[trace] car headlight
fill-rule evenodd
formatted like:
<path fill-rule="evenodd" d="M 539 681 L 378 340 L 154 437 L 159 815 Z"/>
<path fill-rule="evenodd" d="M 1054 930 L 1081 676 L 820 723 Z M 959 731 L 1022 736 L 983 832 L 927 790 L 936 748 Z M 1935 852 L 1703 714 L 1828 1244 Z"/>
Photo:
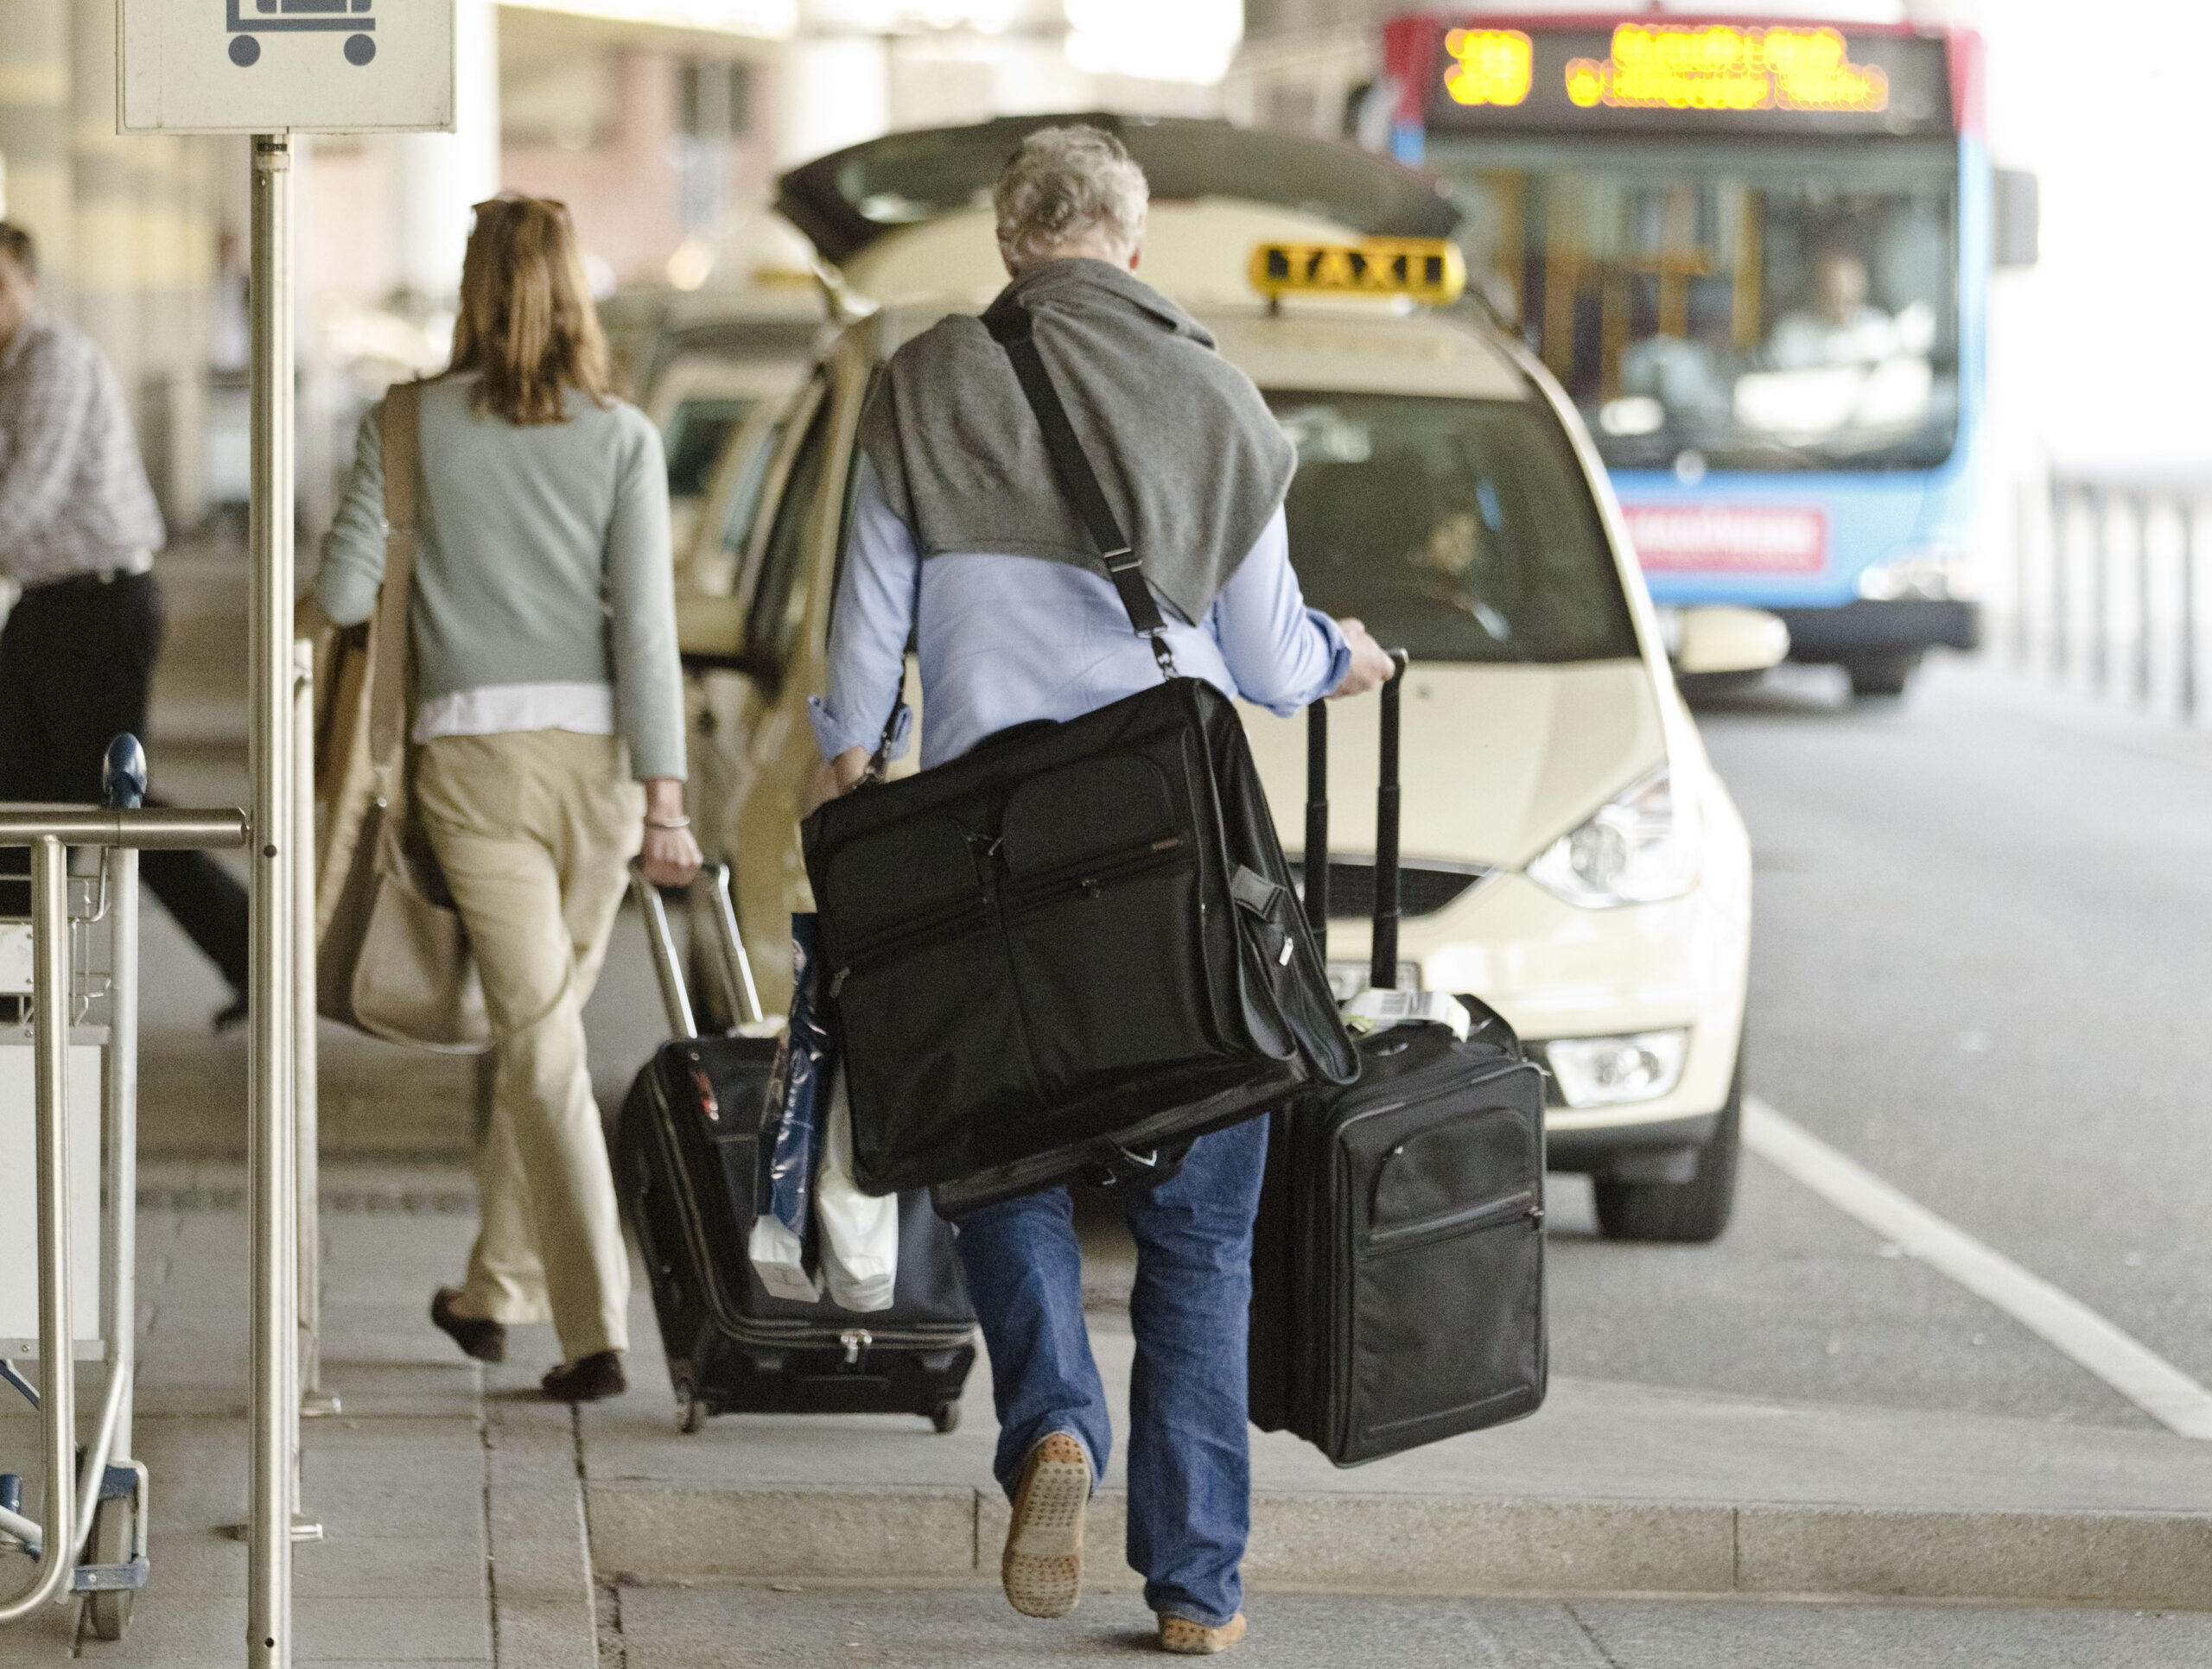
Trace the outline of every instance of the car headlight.
<path fill-rule="evenodd" d="M 1551 1039 L 1544 1044 L 1544 1052 L 1567 1106 L 1576 1108 L 1655 1100 L 1673 1091 L 1680 1079 L 1686 1055 L 1687 1031 L 1678 1029 L 1617 1037 Z"/>
<path fill-rule="evenodd" d="M 1602 807 L 1582 824 L 1555 841 L 1527 866 L 1526 874 L 1566 903 L 1598 909 L 1680 897 L 1697 879 L 1700 829 L 1697 809 L 1689 797 L 1675 794 L 1669 766 L 1662 765 Z"/>

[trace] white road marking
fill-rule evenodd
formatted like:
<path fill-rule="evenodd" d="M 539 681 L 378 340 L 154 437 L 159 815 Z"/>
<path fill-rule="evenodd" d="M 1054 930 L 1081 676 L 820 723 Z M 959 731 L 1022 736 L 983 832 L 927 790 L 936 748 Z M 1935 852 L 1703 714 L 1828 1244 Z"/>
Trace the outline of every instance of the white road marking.
<path fill-rule="evenodd" d="M 1879 1235 L 2000 1309 L 2176 1433 L 2212 1442 L 2212 1393 L 2070 1295 L 2024 1268 L 1904 1194 L 1754 1096 L 1745 1098 L 1742 1136 L 1746 1147 Z"/>

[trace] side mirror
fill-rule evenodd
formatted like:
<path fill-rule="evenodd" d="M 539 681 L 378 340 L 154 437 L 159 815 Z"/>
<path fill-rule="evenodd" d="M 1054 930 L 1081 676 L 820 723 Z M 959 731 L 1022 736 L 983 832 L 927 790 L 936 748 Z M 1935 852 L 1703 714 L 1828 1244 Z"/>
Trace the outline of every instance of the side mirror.
<path fill-rule="evenodd" d="M 1693 675 L 1764 671 L 1783 662 L 1790 648 L 1788 628 L 1781 619 L 1763 610 L 1725 606 L 1686 606 L 1681 612 L 1679 638 L 1673 657 L 1677 673 Z"/>

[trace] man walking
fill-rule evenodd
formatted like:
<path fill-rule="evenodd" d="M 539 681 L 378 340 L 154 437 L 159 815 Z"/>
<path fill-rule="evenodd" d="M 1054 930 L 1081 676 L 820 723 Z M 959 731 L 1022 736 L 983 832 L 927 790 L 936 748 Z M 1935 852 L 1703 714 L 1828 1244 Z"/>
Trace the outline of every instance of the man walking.
<path fill-rule="evenodd" d="M 1317 699 L 1372 690 L 1390 675 L 1390 659 L 1357 620 L 1332 620 L 1306 607 L 1292 564 L 1283 503 L 1297 457 L 1257 390 L 1194 319 L 1136 277 L 1148 205 L 1147 180 L 1116 137 L 1081 125 L 1033 131 L 1005 168 L 993 196 L 1009 287 L 983 320 L 957 313 L 900 346 L 861 423 L 861 463 L 830 650 L 828 689 L 811 710 L 823 765 L 817 799 L 856 787 L 896 706 L 909 638 L 919 646 L 925 770 L 1014 725 L 1077 717 L 1158 683 L 1162 672 L 1090 549 L 1061 485 L 1036 465 L 1035 421 L 986 321 L 1010 306 L 1027 308 L 1079 431 L 1126 500 L 1116 509 L 1163 613 L 1175 666 L 1287 718 Z M 1246 1356 L 1253 1232 L 1268 1127 L 1257 1119 L 1197 1139 L 1175 1177 L 1123 1199 L 1138 1253 L 1128 1452 L 1127 1549 L 1167 1653 L 1217 1654 L 1244 1637 L 1241 1573 L 1250 1511 Z M 1086 1503 L 1106 1467 L 1113 1432 L 1083 1317 L 1080 1249 L 1065 1186 L 981 1208 L 957 1220 L 957 1248 L 988 1351 L 1001 1431 L 995 1471 L 1011 1503 L 1001 1582 L 1014 1609 L 1039 1618 L 1065 1615 L 1081 1596 Z"/>
<path fill-rule="evenodd" d="M 160 602 L 150 568 L 165 535 L 116 375 L 91 340 L 39 310 L 35 244 L 22 228 L 0 221 L 0 574 L 22 588 L 0 635 L 0 802 L 97 803 L 105 749 L 118 733 L 142 734 L 161 631 Z M 146 851 L 140 860 L 145 883 L 230 982 L 234 1000 L 217 1019 L 218 1029 L 244 1016 L 247 966 L 247 897 L 238 881 L 205 853 Z M 0 880 L 0 914 L 27 914 L 22 881 Z M 24 854 L 0 852 L 0 876 L 24 876 Z"/>

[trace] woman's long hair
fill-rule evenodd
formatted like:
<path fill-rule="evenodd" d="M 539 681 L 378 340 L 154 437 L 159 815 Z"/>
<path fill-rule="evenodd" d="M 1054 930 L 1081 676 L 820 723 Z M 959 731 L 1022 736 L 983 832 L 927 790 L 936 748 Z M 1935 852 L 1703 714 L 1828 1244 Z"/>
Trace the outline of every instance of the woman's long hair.
<path fill-rule="evenodd" d="M 564 389 L 573 387 L 602 407 L 613 399 L 609 352 L 593 304 L 572 220 L 563 203 L 505 194 L 479 204 L 465 256 L 450 371 L 480 373 L 473 403 L 516 425 L 550 424 L 564 421 Z"/>

